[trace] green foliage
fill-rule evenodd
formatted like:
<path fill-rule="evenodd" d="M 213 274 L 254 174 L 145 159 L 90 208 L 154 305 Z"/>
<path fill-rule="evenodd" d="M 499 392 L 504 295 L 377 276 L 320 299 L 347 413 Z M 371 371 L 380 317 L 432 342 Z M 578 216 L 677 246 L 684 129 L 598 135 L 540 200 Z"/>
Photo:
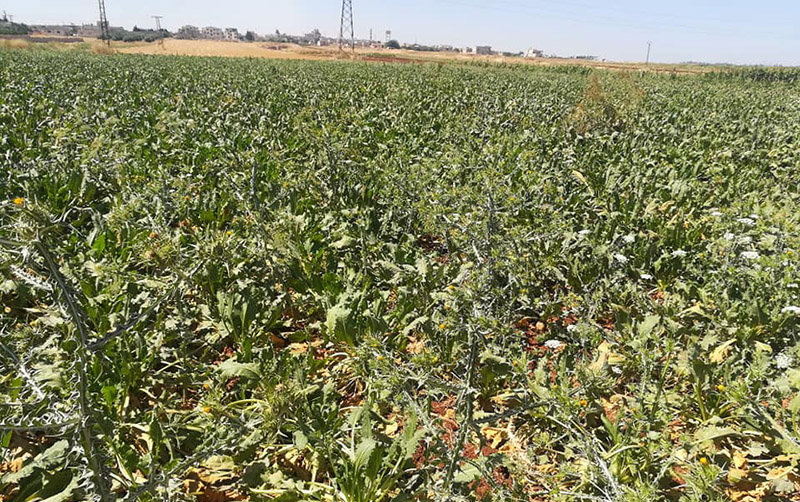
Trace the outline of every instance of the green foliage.
<path fill-rule="evenodd" d="M 720 500 L 796 493 L 800 458 L 799 280 L 800 91 L 790 78 L 687 77 L 606 73 L 570 67 L 394 65 L 95 55 L 0 50 L 0 303 L 0 496 L 5 500 L 238 500 Z"/>

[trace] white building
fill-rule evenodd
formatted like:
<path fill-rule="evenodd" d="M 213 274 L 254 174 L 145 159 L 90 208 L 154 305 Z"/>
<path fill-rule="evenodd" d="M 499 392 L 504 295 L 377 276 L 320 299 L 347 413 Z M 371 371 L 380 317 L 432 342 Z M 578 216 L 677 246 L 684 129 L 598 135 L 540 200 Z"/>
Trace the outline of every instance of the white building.
<path fill-rule="evenodd" d="M 224 39 L 230 41 L 237 41 L 241 38 L 237 28 L 226 28 L 224 32 Z"/>
<path fill-rule="evenodd" d="M 543 57 L 543 51 L 537 49 L 531 48 L 530 48 L 525 52 L 524 57 L 529 58 L 538 58 Z"/>
<path fill-rule="evenodd" d="M 177 38 L 184 39 L 196 39 L 201 38 L 201 34 L 200 29 L 195 26 L 189 25 L 185 25 L 178 30 Z"/>
<path fill-rule="evenodd" d="M 210 26 L 208 26 L 201 29 L 201 38 L 208 39 L 221 40 L 225 38 L 225 34 L 221 28 Z"/>

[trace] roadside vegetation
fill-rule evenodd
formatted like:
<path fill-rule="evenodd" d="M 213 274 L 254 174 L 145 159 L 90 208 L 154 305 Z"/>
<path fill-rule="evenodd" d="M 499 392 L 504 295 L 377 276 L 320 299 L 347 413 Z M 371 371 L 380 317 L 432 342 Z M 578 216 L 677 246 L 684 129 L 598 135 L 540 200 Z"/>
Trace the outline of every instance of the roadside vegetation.
<path fill-rule="evenodd" d="M 800 90 L 791 70 L 755 70 L 697 77 L 613 72 L 567 67 L 414 65 L 189 58 L 7 50 L 0 54 L 0 501 L 136 500 L 503 501 L 800 501 Z"/>

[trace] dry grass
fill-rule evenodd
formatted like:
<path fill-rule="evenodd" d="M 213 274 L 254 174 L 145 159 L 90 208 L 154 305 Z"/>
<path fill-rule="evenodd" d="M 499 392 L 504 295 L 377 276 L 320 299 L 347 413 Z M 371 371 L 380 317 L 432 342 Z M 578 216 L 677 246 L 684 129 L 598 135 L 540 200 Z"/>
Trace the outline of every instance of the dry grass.
<path fill-rule="evenodd" d="M 118 43 L 113 45 L 122 53 L 179 55 L 188 56 L 246 57 L 255 58 L 286 59 L 300 59 L 321 60 L 335 57 L 335 51 L 328 51 L 317 48 L 308 48 L 287 44 L 263 43 L 243 43 L 207 40 L 189 40 L 165 39 L 163 46 L 157 42 L 149 43 Z"/>
<path fill-rule="evenodd" d="M 91 44 L 91 51 L 96 54 L 103 54 L 107 55 L 116 54 L 117 52 L 115 48 L 111 47 L 104 43 L 98 41 Z"/>
<path fill-rule="evenodd" d="M 0 48 L 13 49 L 29 49 L 32 45 L 31 43 L 25 40 L 21 39 L 0 39 Z"/>
<path fill-rule="evenodd" d="M 189 40 L 165 39 L 164 44 L 139 42 L 130 43 L 116 42 L 111 45 L 121 53 L 176 55 L 189 56 L 240 57 L 253 58 L 317 60 L 352 59 L 381 62 L 423 63 L 427 62 L 444 63 L 474 63 L 478 62 L 541 65 L 550 66 L 570 66 L 579 65 L 597 68 L 627 71 L 649 71 L 663 73 L 706 73 L 709 69 L 697 66 L 677 65 L 645 65 L 641 63 L 626 63 L 544 58 L 528 59 L 498 55 L 490 56 L 481 56 L 450 52 L 425 52 L 366 48 L 358 49 L 354 55 L 339 52 L 337 47 L 314 47 L 268 42 L 257 42 L 253 43 L 206 40 Z"/>

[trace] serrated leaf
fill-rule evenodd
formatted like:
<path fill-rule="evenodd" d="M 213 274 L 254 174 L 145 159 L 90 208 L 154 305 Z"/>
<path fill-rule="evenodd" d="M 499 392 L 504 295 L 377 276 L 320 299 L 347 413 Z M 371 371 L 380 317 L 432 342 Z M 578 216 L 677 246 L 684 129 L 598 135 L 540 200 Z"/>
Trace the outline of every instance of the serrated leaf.
<path fill-rule="evenodd" d="M 351 459 L 356 470 L 367 464 L 372 453 L 378 444 L 372 439 L 367 438 L 361 441 L 355 451 L 351 453 Z"/>

